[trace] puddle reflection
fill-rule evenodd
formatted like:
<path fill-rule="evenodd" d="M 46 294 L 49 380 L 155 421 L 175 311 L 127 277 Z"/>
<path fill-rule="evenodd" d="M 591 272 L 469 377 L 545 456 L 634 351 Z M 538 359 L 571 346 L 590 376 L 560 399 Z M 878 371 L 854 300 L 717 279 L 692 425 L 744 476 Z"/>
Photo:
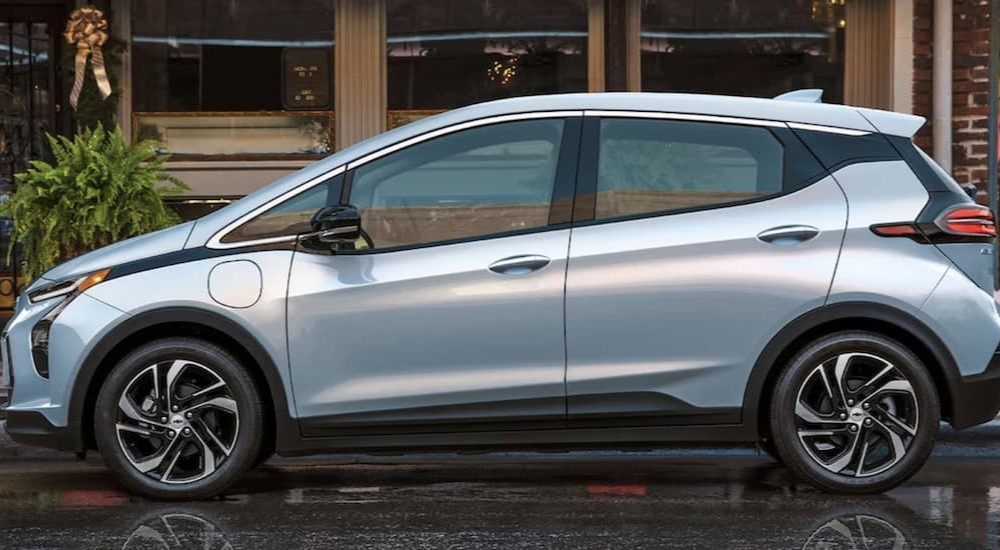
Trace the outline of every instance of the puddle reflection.
<path fill-rule="evenodd" d="M 913 539 L 897 524 L 880 514 L 877 515 L 869 512 L 844 512 L 820 524 L 809 536 L 802 546 L 802 550 L 824 550 L 847 549 L 863 550 L 872 549 L 886 549 L 901 550 L 911 548 Z"/>
<path fill-rule="evenodd" d="M 800 545 L 794 537 L 781 537 L 802 550 L 866 550 L 883 549 L 902 550 L 914 547 L 921 539 L 921 534 L 910 532 L 912 521 L 899 518 L 885 510 L 876 511 L 863 507 L 855 509 L 846 508 L 825 514 L 810 531 L 806 530 Z M 122 550 L 178 550 L 182 549 L 225 550 L 250 546 L 237 544 L 230 540 L 230 535 L 220 528 L 215 521 L 206 516 L 191 512 L 174 511 L 160 514 L 143 521 L 131 531 L 121 546 Z"/>
<path fill-rule="evenodd" d="M 223 499 L 170 505 L 153 502 L 114 490 L 110 481 L 94 480 L 91 488 L 79 489 L 70 475 L 12 482 L 0 475 L 0 548 L 52 547 L 223 550 L 241 548 L 381 547 L 432 548 L 446 546 L 504 548 L 513 546 L 559 548 L 601 547 L 764 548 L 799 548 L 811 550 L 937 548 L 998 548 L 1000 525 L 1000 473 L 987 462 L 968 467 L 949 466 L 927 477 L 962 477 L 959 484 L 913 483 L 882 496 L 830 496 L 797 484 L 785 470 L 772 464 L 728 470 L 707 464 L 696 470 L 687 464 L 638 464 L 633 470 L 606 462 L 571 468 L 503 465 L 481 468 L 464 465 L 392 467 L 289 468 L 260 474 L 242 484 L 243 493 Z M 55 478 L 54 487 L 40 491 L 33 488 Z"/>
<path fill-rule="evenodd" d="M 223 531 L 219 529 L 213 521 L 197 514 L 181 512 L 159 514 L 135 527 L 122 546 L 122 550 L 175 550 L 188 549 L 215 550 L 232 550 L 233 546 Z"/>

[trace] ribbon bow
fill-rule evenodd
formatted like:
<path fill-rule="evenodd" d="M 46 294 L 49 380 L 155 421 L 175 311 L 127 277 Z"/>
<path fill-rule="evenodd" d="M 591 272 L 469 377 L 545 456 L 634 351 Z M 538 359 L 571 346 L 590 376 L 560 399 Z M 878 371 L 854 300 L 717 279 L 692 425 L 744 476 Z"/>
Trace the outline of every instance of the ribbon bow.
<path fill-rule="evenodd" d="M 76 109 L 83 84 L 88 55 L 92 56 L 93 69 L 97 85 L 103 98 L 107 98 L 111 93 L 111 85 L 105 68 L 101 47 L 108 38 L 107 29 L 108 25 L 102 11 L 92 6 L 77 8 L 70 16 L 64 36 L 68 44 L 76 44 L 77 50 L 75 61 L 75 81 L 69 98 L 71 106 Z"/>

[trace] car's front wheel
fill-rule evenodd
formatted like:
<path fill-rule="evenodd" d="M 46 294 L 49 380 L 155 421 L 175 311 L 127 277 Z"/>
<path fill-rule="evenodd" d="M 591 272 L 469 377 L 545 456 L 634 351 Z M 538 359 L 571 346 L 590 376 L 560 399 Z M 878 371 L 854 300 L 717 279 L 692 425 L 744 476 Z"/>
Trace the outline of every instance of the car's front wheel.
<path fill-rule="evenodd" d="M 808 345 L 793 358 L 779 377 L 771 403 L 770 424 L 775 448 L 783 463 L 798 476 L 825 491 L 847 493 L 872 493 L 887 490 L 907 480 L 925 463 L 934 445 L 940 418 L 939 401 L 934 384 L 926 368 L 915 354 L 897 341 L 875 333 L 854 331 L 833 334 L 819 339 Z"/>
<path fill-rule="evenodd" d="M 262 445 L 263 407 L 256 387 L 243 366 L 227 351 L 209 342 L 191 338 L 170 338 L 149 343 L 128 354 L 112 369 L 99 394 L 96 405 L 94 428 L 98 449 L 119 481 L 131 490 L 159 499 L 194 499 L 211 497 L 221 493 L 255 463 Z"/>

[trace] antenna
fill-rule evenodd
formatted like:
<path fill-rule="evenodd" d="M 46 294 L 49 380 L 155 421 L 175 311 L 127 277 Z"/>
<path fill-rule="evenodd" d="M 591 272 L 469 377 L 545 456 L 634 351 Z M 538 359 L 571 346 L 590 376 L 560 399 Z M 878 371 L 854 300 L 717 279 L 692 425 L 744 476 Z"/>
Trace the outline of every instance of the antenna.
<path fill-rule="evenodd" d="M 823 89 L 802 89 L 800 90 L 795 90 L 783 93 L 773 98 L 774 100 L 803 102 L 810 103 L 822 103 L 822 99 Z"/>

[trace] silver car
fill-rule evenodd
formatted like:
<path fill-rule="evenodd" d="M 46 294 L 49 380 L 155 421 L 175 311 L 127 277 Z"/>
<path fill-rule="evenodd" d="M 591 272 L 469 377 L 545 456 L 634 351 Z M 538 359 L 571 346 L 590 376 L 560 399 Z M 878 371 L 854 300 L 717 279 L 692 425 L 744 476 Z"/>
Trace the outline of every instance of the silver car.
<path fill-rule="evenodd" d="M 928 458 L 942 418 L 960 429 L 988 421 L 1000 410 L 1000 317 L 994 298 L 994 219 L 910 141 L 924 121 L 916 116 L 799 101 L 677 94 L 573 94 L 510 99 L 463 108 L 407 125 L 336 153 L 201 219 L 85 254 L 48 271 L 26 289 L 2 337 L 6 382 L 13 387 L 6 428 L 15 440 L 70 451 L 98 450 L 119 480 L 130 490 L 163 499 L 203 498 L 226 491 L 242 474 L 271 455 L 422 450 L 647 449 L 689 443 L 756 444 L 803 479 L 828 492 L 861 493 L 884 491 L 910 478 Z"/>

